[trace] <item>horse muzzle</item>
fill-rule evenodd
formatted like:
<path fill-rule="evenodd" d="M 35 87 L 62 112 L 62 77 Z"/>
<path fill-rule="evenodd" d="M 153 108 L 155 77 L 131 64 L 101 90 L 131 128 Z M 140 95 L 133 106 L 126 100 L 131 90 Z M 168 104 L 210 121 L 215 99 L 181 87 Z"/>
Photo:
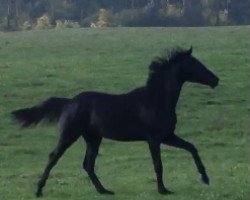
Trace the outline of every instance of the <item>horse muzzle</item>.
<path fill-rule="evenodd" d="M 213 88 L 213 89 L 218 86 L 219 82 L 219 78 L 216 77 L 210 84 L 211 88 Z"/>

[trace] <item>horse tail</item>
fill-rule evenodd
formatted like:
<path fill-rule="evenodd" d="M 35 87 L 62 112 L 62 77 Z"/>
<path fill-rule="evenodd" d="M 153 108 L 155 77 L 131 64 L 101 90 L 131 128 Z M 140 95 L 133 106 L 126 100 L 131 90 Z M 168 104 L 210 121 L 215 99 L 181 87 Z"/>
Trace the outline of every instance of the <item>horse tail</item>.
<path fill-rule="evenodd" d="M 64 109 L 71 101 L 71 99 L 64 98 L 60 98 L 52 97 L 38 105 L 28 108 L 27 108 L 16 110 L 11 113 L 14 119 L 18 121 L 21 125 L 23 127 L 28 127 L 32 125 L 36 125 L 37 124 L 44 119 L 45 119 L 51 122 L 52 121 L 58 121 Z"/>

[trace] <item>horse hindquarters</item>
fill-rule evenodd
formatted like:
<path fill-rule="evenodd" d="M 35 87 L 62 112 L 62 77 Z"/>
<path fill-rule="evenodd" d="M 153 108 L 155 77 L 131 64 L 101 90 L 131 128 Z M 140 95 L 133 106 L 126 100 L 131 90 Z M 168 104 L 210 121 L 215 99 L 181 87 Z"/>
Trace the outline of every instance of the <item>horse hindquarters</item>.
<path fill-rule="evenodd" d="M 113 192 L 108 190 L 104 188 L 95 173 L 94 166 L 95 168 L 95 161 L 98 154 L 100 144 L 101 144 L 102 137 L 98 131 L 98 127 L 93 127 L 93 124 L 91 124 L 91 113 L 90 115 L 91 109 L 91 104 L 89 104 L 90 100 L 87 96 L 86 98 L 77 99 L 69 106 L 66 113 L 62 117 L 61 121 L 63 129 L 71 129 L 73 134 L 77 139 L 81 135 L 86 142 L 86 153 L 83 164 L 83 167 L 86 171 L 90 179 L 99 193 L 106 194 L 114 194 Z"/>
<path fill-rule="evenodd" d="M 61 131 L 60 137 L 57 145 L 51 153 L 50 153 L 48 162 L 46 167 L 40 180 L 38 184 L 36 195 L 37 197 L 42 196 L 42 190 L 46 183 L 47 178 L 48 179 L 50 172 L 52 169 L 56 164 L 60 158 L 69 147 L 78 139 L 82 132 L 82 126 L 76 112 L 77 111 L 77 107 L 73 105 L 69 105 L 64 111 L 60 119 Z"/>

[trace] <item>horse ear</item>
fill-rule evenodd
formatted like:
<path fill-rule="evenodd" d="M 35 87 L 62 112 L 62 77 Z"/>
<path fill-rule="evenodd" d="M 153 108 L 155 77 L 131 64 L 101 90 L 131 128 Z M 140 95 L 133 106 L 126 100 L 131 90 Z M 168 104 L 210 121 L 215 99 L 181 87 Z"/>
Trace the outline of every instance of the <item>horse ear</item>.
<path fill-rule="evenodd" d="M 193 47 L 191 46 L 189 50 L 188 49 L 187 54 L 191 55 L 192 53 Z"/>

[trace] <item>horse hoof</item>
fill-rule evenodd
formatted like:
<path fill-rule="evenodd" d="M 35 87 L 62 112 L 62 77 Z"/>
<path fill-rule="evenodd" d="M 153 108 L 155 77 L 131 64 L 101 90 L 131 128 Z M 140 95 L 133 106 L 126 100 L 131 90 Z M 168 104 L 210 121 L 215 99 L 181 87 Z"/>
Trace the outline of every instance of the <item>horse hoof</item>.
<path fill-rule="evenodd" d="M 43 196 L 42 192 L 41 191 L 37 191 L 36 194 L 37 199 L 38 198 Z"/>
<path fill-rule="evenodd" d="M 106 191 L 105 194 L 112 195 L 116 194 L 112 191 Z"/>
<path fill-rule="evenodd" d="M 207 175 L 205 174 L 204 176 L 203 174 L 201 178 L 202 180 L 205 184 L 209 185 L 209 179 Z"/>
<path fill-rule="evenodd" d="M 105 194 L 112 195 L 116 194 L 112 191 L 108 190 L 104 189 L 106 190 L 103 190 L 97 191 L 101 194 Z"/>
<path fill-rule="evenodd" d="M 173 194 L 174 192 L 171 191 L 165 188 L 162 188 L 158 190 L 160 194 L 165 195 Z"/>

